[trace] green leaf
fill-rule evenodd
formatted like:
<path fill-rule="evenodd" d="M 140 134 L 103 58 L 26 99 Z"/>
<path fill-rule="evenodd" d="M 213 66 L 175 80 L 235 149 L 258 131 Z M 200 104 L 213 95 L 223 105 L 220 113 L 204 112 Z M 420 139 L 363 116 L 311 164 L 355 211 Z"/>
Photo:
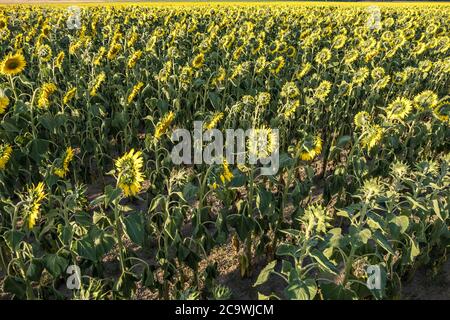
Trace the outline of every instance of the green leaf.
<path fill-rule="evenodd" d="M 325 283 L 325 282 L 320 284 L 320 287 L 322 295 L 325 300 L 352 300 L 357 298 L 355 292 L 340 285 L 330 282 Z"/>
<path fill-rule="evenodd" d="M 63 273 L 66 269 L 68 265 L 68 261 L 64 258 L 55 254 L 50 254 L 44 257 L 44 261 L 45 267 L 53 277 L 57 277 Z"/>
<path fill-rule="evenodd" d="M 392 219 L 392 222 L 396 224 L 400 229 L 400 233 L 402 234 L 405 233 L 408 228 L 409 224 L 409 219 L 407 216 L 401 215 L 402 216 L 397 216 Z"/>
<path fill-rule="evenodd" d="M 270 275 L 270 274 L 274 269 L 277 263 L 277 261 L 275 260 L 271 262 L 268 265 L 262 269 L 256 281 L 253 286 L 254 287 L 255 287 L 264 283 L 267 281 Z"/>
<path fill-rule="evenodd" d="M 144 245 L 145 235 L 144 223 L 142 215 L 139 212 L 128 215 L 124 220 L 125 228 L 125 230 L 130 239 L 135 243 L 142 247 Z"/>
<path fill-rule="evenodd" d="M 18 247 L 18 246 L 23 239 L 25 235 L 25 233 L 18 231 L 14 230 L 10 230 L 10 231 L 5 232 L 4 238 L 8 246 L 12 251 L 16 251 Z"/>
<path fill-rule="evenodd" d="M 21 299 L 25 299 L 26 297 L 26 284 L 24 280 L 18 277 L 8 276 L 6 276 L 3 286 L 3 290 L 10 293 L 14 294 L 17 298 Z"/>
<path fill-rule="evenodd" d="M 331 261 L 326 258 L 324 254 L 320 251 L 316 249 L 315 249 L 310 252 L 310 256 L 326 271 L 333 274 L 337 274 L 338 272 L 337 268 L 333 265 Z"/>
<path fill-rule="evenodd" d="M 305 281 L 299 280 L 291 284 L 285 289 L 285 293 L 288 299 L 303 300 L 313 300 L 317 292 L 317 287 L 316 282 L 312 279 L 306 279 Z"/>
<path fill-rule="evenodd" d="M 393 249 L 392 247 L 385 236 L 378 230 L 373 233 L 373 237 L 377 243 L 378 244 L 388 252 L 393 255 L 395 254 Z"/>

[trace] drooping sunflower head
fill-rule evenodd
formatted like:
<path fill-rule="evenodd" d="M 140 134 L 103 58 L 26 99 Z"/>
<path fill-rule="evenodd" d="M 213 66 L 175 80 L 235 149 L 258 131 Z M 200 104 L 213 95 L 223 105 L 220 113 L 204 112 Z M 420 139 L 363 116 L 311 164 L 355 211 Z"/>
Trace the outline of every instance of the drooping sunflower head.
<path fill-rule="evenodd" d="M 314 98 L 319 100 L 323 102 L 325 102 L 325 101 L 329 94 L 332 86 L 332 84 L 330 81 L 324 80 L 323 80 L 315 90 L 314 94 Z"/>
<path fill-rule="evenodd" d="M 17 54 L 10 54 L 4 58 L 2 62 L 1 63 L 1 73 L 4 75 L 15 75 L 22 72 L 25 69 L 26 63 L 24 56 L 20 53 L 15 53 Z"/>
<path fill-rule="evenodd" d="M 315 136 L 311 135 L 307 135 L 306 137 L 302 139 L 301 143 L 299 143 L 298 148 L 299 148 L 298 152 L 301 160 L 306 161 L 310 161 L 317 157 L 322 151 L 322 140 L 319 135 Z"/>
<path fill-rule="evenodd" d="M 49 107 L 50 103 L 50 97 L 57 89 L 56 85 L 53 83 L 48 82 L 50 83 L 45 83 L 40 89 L 40 91 L 38 101 L 38 107 L 41 109 L 45 109 Z"/>
<path fill-rule="evenodd" d="M 52 50 L 50 46 L 46 44 L 42 45 L 41 45 L 36 49 L 36 53 L 41 62 L 49 62 L 52 56 Z"/>
<path fill-rule="evenodd" d="M 256 97 L 256 105 L 261 107 L 265 107 L 268 106 L 271 100 L 271 96 L 269 92 L 259 92 Z"/>
<path fill-rule="evenodd" d="M 430 90 L 427 90 L 420 93 L 414 97 L 414 104 L 417 109 L 421 111 L 430 110 L 434 108 L 437 104 L 438 102 L 438 98 L 437 94 Z"/>
<path fill-rule="evenodd" d="M 281 92 L 281 96 L 286 98 L 293 99 L 297 98 L 300 94 L 300 92 L 297 86 L 294 82 L 286 82 L 283 86 Z"/>
<path fill-rule="evenodd" d="M 373 125 L 368 125 L 363 132 L 363 136 L 361 140 L 362 146 L 368 150 L 369 151 L 378 144 L 381 140 L 383 136 L 384 131 L 382 127 L 381 126 L 372 124 Z"/>
<path fill-rule="evenodd" d="M 410 112 L 412 108 L 412 104 L 410 100 L 406 98 L 402 97 L 397 97 L 394 101 L 390 103 L 386 109 L 387 117 L 388 119 L 392 121 L 397 120 L 403 120 Z"/>
<path fill-rule="evenodd" d="M 5 95 L 0 93 L 0 115 L 1 115 L 5 112 L 7 107 L 8 107 L 10 101 L 8 97 Z"/>
<path fill-rule="evenodd" d="M 126 153 L 121 157 L 115 161 L 116 172 L 117 176 L 117 185 L 123 192 L 126 197 L 135 196 L 142 188 L 142 183 L 144 180 L 144 176 L 142 171 L 143 167 L 143 161 L 142 152 L 140 151 L 135 152 L 132 148 L 128 153 Z"/>
<path fill-rule="evenodd" d="M 364 83 L 364 82 L 367 78 L 369 74 L 369 69 L 366 67 L 360 67 L 354 74 L 352 80 L 352 84 L 356 85 L 360 85 Z"/>
<path fill-rule="evenodd" d="M 220 179 L 222 183 L 223 184 L 224 184 L 231 181 L 232 180 L 234 176 L 232 172 L 230 171 L 228 162 L 224 158 L 222 165 L 222 172 L 220 175 Z"/>
<path fill-rule="evenodd" d="M 155 132 L 154 137 L 156 140 L 157 141 L 165 134 L 175 118 L 175 114 L 171 111 L 165 115 L 157 125 L 155 129 Z"/>
<path fill-rule="evenodd" d="M 450 99 L 444 99 L 437 103 L 436 105 L 433 109 L 433 113 L 435 117 L 439 119 L 440 121 L 445 122 L 450 125 Z"/>
<path fill-rule="evenodd" d="M 211 130 L 215 128 L 219 122 L 223 117 L 225 115 L 221 112 L 216 112 L 211 118 L 209 122 L 206 124 L 205 129 L 207 130 Z"/>
<path fill-rule="evenodd" d="M 1 18 L 0 16 L 0 29 L 3 29 L 7 27 L 8 23 L 8 21 L 6 17 L 2 16 Z"/>
<path fill-rule="evenodd" d="M 5 145 L 1 144 L 0 147 L 0 170 L 4 170 L 9 160 L 12 153 L 12 147 L 8 144 Z"/>
<path fill-rule="evenodd" d="M 354 118 L 354 123 L 357 128 L 363 128 L 370 124 L 371 117 L 370 116 L 368 112 L 364 111 L 361 111 L 357 113 Z"/>
<path fill-rule="evenodd" d="M 31 187 L 28 187 L 27 194 L 25 198 L 26 207 L 24 211 L 25 215 L 25 219 L 27 219 L 28 225 L 28 229 L 33 229 L 40 214 L 40 208 L 43 200 L 46 198 L 45 187 L 43 182 L 39 182 L 35 187 L 34 183 Z"/>

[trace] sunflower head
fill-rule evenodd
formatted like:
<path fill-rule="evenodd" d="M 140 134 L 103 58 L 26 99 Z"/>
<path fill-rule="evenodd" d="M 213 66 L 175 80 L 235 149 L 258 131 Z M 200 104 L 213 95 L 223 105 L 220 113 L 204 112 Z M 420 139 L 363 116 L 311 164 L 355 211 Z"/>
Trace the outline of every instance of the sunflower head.
<path fill-rule="evenodd" d="M 386 108 L 387 118 L 392 121 L 397 120 L 403 120 L 410 112 L 412 108 L 412 104 L 411 101 L 403 97 L 398 97 L 398 98 L 388 105 L 387 110 Z"/>
<path fill-rule="evenodd" d="M 117 176 L 117 185 L 123 192 L 126 197 L 135 196 L 142 188 L 142 183 L 144 180 L 143 171 L 142 173 L 143 164 L 143 160 L 141 151 L 136 152 L 132 149 L 127 153 L 115 161 L 116 172 Z"/>
<path fill-rule="evenodd" d="M 364 111 L 361 111 L 357 113 L 354 118 L 354 123 L 357 128 L 363 128 L 367 126 L 370 122 L 371 118 L 368 112 Z"/>
<path fill-rule="evenodd" d="M 362 146 L 368 150 L 369 151 L 378 144 L 381 140 L 383 136 L 384 131 L 382 127 L 381 126 L 372 124 L 373 125 L 368 125 L 363 132 L 363 136 L 361 140 Z"/>
<path fill-rule="evenodd" d="M 440 121 L 445 122 L 450 125 L 450 99 L 445 99 L 447 100 L 443 100 L 436 105 L 433 109 L 433 113 L 435 117 L 439 119 Z"/>
<path fill-rule="evenodd" d="M 319 136 L 307 135 L 298 146 L 298 152 L 301 160 L 306 161 L 310 161 L 317 157 L 322 151 L 322 140 Z"/>
<path fill-rule="evenodd" d="M 4 75 L 15 75 L 22 72 L 25 69 L 26 63 L 24 56 L 20 53 L 15 53 L 17 54 L 10 54 L 4 58 L 2 62 L 1 63 L 0 72 Z"/>
<path fill-rule="evenodd" d="M 430 110 L 434 108 L 437 104 L 438 102 L 438 98 L 437 94 L 430 90 L 427 90 L 420 93 L 414 97 L 414 104 L 417 109 L 421 111 Z"/>

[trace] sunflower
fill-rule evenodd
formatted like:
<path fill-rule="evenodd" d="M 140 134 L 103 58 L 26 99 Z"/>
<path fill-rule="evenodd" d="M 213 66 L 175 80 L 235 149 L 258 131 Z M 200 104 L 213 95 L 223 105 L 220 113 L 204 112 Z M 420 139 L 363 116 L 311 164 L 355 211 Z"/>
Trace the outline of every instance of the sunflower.
<path fill-rule="evenodd" d="M 167 113 L 157 125 L 155 129 L 155 132 L 154 137 L 157 142 L 167 131 L 169 127 L 173 121 L 175 117 L 175 114 L 171 111 Z"/>
<path fill-rule="evenodd" d="M 62 64 L 64 60 L 65 54 L 62 50 L 57 56 L 54 61 L 54 63 L 55 67 L 61 70 L 62 68 Z"/>
<path fill-rule="evenodd" d="M 292 118 L 294 115 L 300 104 L 300 101 L 298 100 L 294 100 L 296 101 L 290 101 L 285 105 L 285 109 L 283 113 L 283 117 L 287 120 Z"/>
<path fill-rule="evenodd" d="M 280 56 L 276 58 L 270 63 L 270 72 L 273 74 L 278 74 L 283 68 L 285 64 L 285 61 L 283 57 L 281 56 Z"/>
<path fill-rule="evenodd" d="M 286 56 L 290 58 L 294 58 L 296 56 L 297 52 L 296 48 L 293 46 L 289 46 L 286 51 Z"/>
<path fill-rule="evenodd" d="M 297 70 L 297 71 L 294 76 L 297 80 L 300 80 L 307 75 L 310 70 L 311 70 L 312 66 L 310 63 L 305 63 L 303 64 L 302 64 L 301 68 Z"/>
<path fill-rule="evenodd" d="M 130 103 L 133 101 L 140 91 L 144 84 L 143 82 L 140 82 L 133 86 L 132 90 L 127 99 L 127 102 Z"/>
<path fill-rule="evenodd" d="M 300 92 L 297 86 L 294 82 L 286 82 L 283 86 L 281 92 L 281 97 L 285 97 L 290 99 L 294 99 L 298 97 L 300 94 Z"/>
<path fill-rule="evenodd" d="M 46 44 L 39 46 L 36 51 L 37 55 L 42 62 L 49 62 L 52 56 L 52 50 L 50 46 Z"/>
<path fill-rule="evenodd" d="M 40 92 L 37 106 L 42 109 L 46 109 L 49 107 L 50 101 L 50 97 L 57 89 L 56 85 L 53 83 L 46 83 L 40 88 Z"/>
<path fill-rule="evenodd" d="M 319 155 L 322 151 L 322 139 L 318 136 L 313 137 L 315 136 L 308 135 L 307 137 L 303 139 L 302 143 L 299 144 L 298 148 L 301 148 L 297 151 L 299 151 L 300 159 L 304 161 L 310 161 L 312 160 Z"/>
<path fill-rule="evenodd" d="M 122 45 L 119 43 L 117 43 L 113 42 L 107 54 L 107 59 L 110 60 L 114 60 L 115 58 L 119 53 L 122 49 Z"/>
<path fill-rule="evenodd" d="M 217 74 L 213 79 L 211 83 L 213 86 L 217 86 L 222 83 L 225 79 L 226 75 L 226 71 L 223 67 L 219 67 L 219 71 L 218 69 Z"/>
<path fill-rule="evenodd" d="M 315 62 L 320 65 L 326 65 L 326 63 L 330 60 L 332 55 L 331 51 L 327 48 L 323 48 L 322 50 L 317 53 L 314 59 Z"/>
<path fill-rule="evenodd" d="M 377 178 L 371 178 L 367 180 L 365 180 L 361 189 L 362 193 L 363 193 L 366 200 L 371 200 L 369 199 L 375 198 L 382 194 L 384 191 L 384 186 L 380 178 L 376 177 Z"/>
<path fill-rule="evenodd" d="M 26 63 L 24 56 L 20 53 L 17 53 L 13 55 L 10 53 L 9 55 L 5 57 L 1 63 L 1 73 L 4 75 L 15 75 L 22 72 L 25 69 Z"/>
<path fill-rule="evenodd" d="M 347 40 L 347 36 L 344 34 L 339 34 L 333 39 L 333 43 L 332 47 L 335 49 L 341 49 L 345 44 Z"/>
<path fill-rule="evenodd" d="M 200 69 L 203 65 L 205 60 L 204 54 L 203 53 L 199 53 L 193 60 L 192 63 L 192 67 L 196 69 Z"/>
<path fill-rule="evenodd" d="M 267 61 L 265 56 L 260 56 L 256 61 L 254 67 L 255 73 L 258 74 L 262 73 L 266 67 L 267 65 Z"/>
<path fill-rule="evenodd" d="M 250 159 L 264 159 L 268 157 L 275 151 L 278 146 L 278 140 L 277 133 L 273 131 L 270 127 L 263 126 L 259 128 L 252 129 L 248 137 L 248 150 Z"/>
<path fill-rule="evenodd" d="M 101 85 L 105 80 L 106 79 L 106 75 L 105 72 L 101 72 L 95 79 L 92 87 L 90 91 L 90 96 L 96 96 L 97 92 Z"/>
<path fill-rule="evenodd" d="M 129 59 L 127 65 L 129 69 L 133 68 L 136 64 L 139 59 L 140 59 L 142 55 L 142 51 L 140 50 L 138 50 L 133 53 L 133 54 Z"/>
<path fill-rule="evenodd" d="M 314 98 L 315 98 L 323 102 L 325 101 L 329 94 L 332 86 L 332 84 L 330 81 L 324 80 L 323 80 L 315 90 L 314 94 Z"/>
<path fill-rule="evenodd" d="M 364 82 L 367 78 L 369 74 L 369 69 L 366 67 L 361 67 L 353 74 L 352 83 L 352 84 L 356 85 L 360 85 L 364 83 Z"/>
<path fill-rule="evenodd" d="M 68 104 L 75 96 L 77 90 L 74 86 L 73 88 L 69 89 L 65 94 L 63 98 L 63 102 L 64 104 Z"/>
<path fill-rule="evenodd" d="M 359 55 L 359 53 L 356 49 L 352 49 L 348 51 L 347 51 L 345 55 L 344 56 L 344 60 L 345 64 L 349 65 L 358 59 Z"/>
<path fill-rule="evenodd" d="M 2 16 L 1 18 L 0 16 L 0 29 L 3 29 L 7 27 L 8 25 L 8 19 L 6 17 Z"/>
<path fill-rule="evenodd" d="M 394 101 L 390 103 L 386 109 L 387 117 L 390 120 L 403 120 L 410 112 L 412 108 L 412 104 L 410 100 L 406 98 L 402 97 L 397 97 Z"/>
<path fill-rule="evenodd" d="M 438 102 L 438 98 L 437 94 L 430 90 L 427 90 L 420 93 L 414 97 L 414 104 L 417 109 L 421 111 L 430 110 L 436 106 Z"/>
<path fill-rule="evenodd" d="M 56 168 L 54 171 L 55 174 L 61 178 L 64 178 L 67 174 L 69 170 L 69 165 L 72 160 L 74 156 L 74 150 L 70 147 L 68 147 L 65 152 L 63 159 L 62 165 L 60 168 Z"/>
<path fill-rule="evenodd" d="M 101 46 L 98 51 L 93 61 L 93 63 L 96 67 L 97 66 L 101 65 L 101 60 L 102 60 L 104 56 L 106 51 L 105 47 Z"/>
<path fill-rule="evenodd" d="M 142 171 L 143 165 L 143 160 L 141 151 L 134 152 L 134 149 L 132 149 L 127 153 L 115 161 L 116 172 L 117 176 L 117 185 L 123 192 L 126 197 L 135 196 L 142 188 L 142 183 L 144 180 L 144 176 Z"/>
<path fill-rule="evenodd" d="M 374 84 L 373 87 L 374 89 L 379 90 L 384 89 L 389 83 L 391 78 L 390 75 L 387 75 L 385 76 Z"/>
<path fill-rule="evenodd" d="M 222 184 L 225 184 L 226 182 L 230 182 L 234 176 L 230 170 L 229 167 L 228 162 L 225 160 L 223 160 L 222 169 L 222 174 L 220 175 L 220 179 L 222 182 Z"/>
<path fill-rule="evenodd" d="M 391 173 L 394 177 L 399 178 L 401 178 L 405 176 L 410 170 L 409 166 L 401 161 L 394 161 L 390 166 Z"/>
<path fill-rule="evenodd" d="M 206 130 L 211 130 L 215 128 L 220 120 L 223 118 L 224 114 L 221 112 L 217 112 L 219 113 L 214 114 L 211 120 L 205 127 Z"/>
<path fill-rule="evenodd" d="M 368 112 L 364 111 L 361 111 L 357 113 L 354 118 L 354 123 L 357 128 L 363 128 L 367 126 L 370 122 L 371 117 L 370 116 Z"/>
<path fill-rule="evenodd" d="M 8 97 L 6 95 L 2 94 L 0 94 L 0 115 L 1 115 L 5 112 L 7 107 L 8 107 L 10 101 Z"/>
<path fill-rule="evenodd" d="M 378 81 L 382 79 L 385 75 L 385 69 L 384 71 L 383 67 L 375 67 L 371 72 L 371 76 L 374 81 Z"/>
<path fill-rule="evenodd" d="M 261 107 L 265 107 L 269 105 L 271 100 L 271 96 L 269 92 L 259 92 L 256 97 L 256 105 Z"/>
<path fill-rule="evenodd" d="M 446 122 L 450 125 L 450 99 L 445 99 L 447 100 L 443 100 L 436 105 L 433 109 L 433 113 L 435 117 L 444 122 Z"/>
<path fill-rule="evenodd" d="M 46 197 L 44 190 L 44 186 L 43 182 L 39 182 L 36 186 L 34 184 L 30 187 L 27 188 L 27 193 L 24 200 L 25 204 L 25 209 L 23 212 L 25 213 L 25 217 L 28 221 L 28 229 L 33 229 L 40 214 L 40 209 L 42 202 Z"/>
<path fill-rule="evenodd" d="M 421 71 L 423 73 L 427 73 L 432 69 L 433 65 L 433 63 L 429 60 L 424 60 L 419 62 L 418 67 L 419 71 Z"/>
<path fill-rule="evenodd" d="M 9 160 L 12 153 L 12 148 L 10 145 L 6 144 L 7 145 L 0 145 L 0 170 L 4 170 Z"/>
<path fill-rule="evenodd" d="M 370 125 L 365 127 L 365 129 L 363 133 L 363 137 L 361 140 L 361 142 L 364 148 L 365 148 L 369 151 L 377 144 L 381 141 L 384 132 L 381 126 L 377 125 Z"/>

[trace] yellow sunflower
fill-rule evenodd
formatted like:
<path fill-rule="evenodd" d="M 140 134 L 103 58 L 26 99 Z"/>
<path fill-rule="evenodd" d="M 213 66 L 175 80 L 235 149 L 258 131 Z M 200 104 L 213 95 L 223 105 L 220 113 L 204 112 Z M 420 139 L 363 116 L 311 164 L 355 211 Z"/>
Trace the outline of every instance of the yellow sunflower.
<path fill-rule="evenodd" d="M 377 144 L 381 141 L 383 134 L 383 130 L 381 126 L 377 125 L 369 125 L 371 126 L 367 126 L 365 130 L 364 129 L 363 137 L 361 140 L 361 142 L 364 148 L 365 148 L 369 151 Z"/>
<path fill-rule="evenodd" d="M 15 53 L 17 54 L 10 54 L 4 58 L 2 62 L 1 63 L 1 68 L 0 72 L 4 75 L 15 75 L 22 72 L 25 69 L 26 63 L 24 56 L 20 53 Z"/>
<path fill-rule="evenodd" d="M 6 144 L 7 145 L 0 145 L 0 170 L 4 170 L 10 158 L 12 152 L 12 148 L 10 145 Z"/>
<path fill-rule="evenodd" d="M 0 115 L 1 115 L 5 112 L 7 107 L 8 107 L 9 103 L 10 102 L 8 97 L 4 95 L 2 96 L 0 96 Z"/>
<path fill-rule="evenodd" d="M 121 157 L 115 161 L 116 172 L 118 177 L 117 178 L 117 185 L 123 192 L 126 197 L 135 196 L 142 188 L 142 183 L 144 180 L 144 176 L 142 171 L 143 163 L 142 152 L 140 151 L 135 152 L 132 148 L 128 153 L 126 153 Z"/>
<path fill-rule="evenodd" d="M 299 146 L 300 150 L 299 149 L 300 158 L 301 160 L 306 161 L 310 161 L 312 160 L 319 155 L 322 151 L 322 139 L 318 136 L 313 137 L 315 136 L 308 135 L 302 142 Z"/>
<path fill-rule="evenodd" d="M 412 108 L 412 104 L 410 100 L 403 97 L 398 97 L 397 99 L 390 103 L 386 109 L 387 117 L 390 120 L 403 120 L 410 112 Z"/>
<path fill-rule="evenodd" d="M 354 118 L 354 123 L 357 128 L 363 128 L 369 124 L 371 118 L 368 112 L 364 111 L 361 111 L 357 113 Z"/>

